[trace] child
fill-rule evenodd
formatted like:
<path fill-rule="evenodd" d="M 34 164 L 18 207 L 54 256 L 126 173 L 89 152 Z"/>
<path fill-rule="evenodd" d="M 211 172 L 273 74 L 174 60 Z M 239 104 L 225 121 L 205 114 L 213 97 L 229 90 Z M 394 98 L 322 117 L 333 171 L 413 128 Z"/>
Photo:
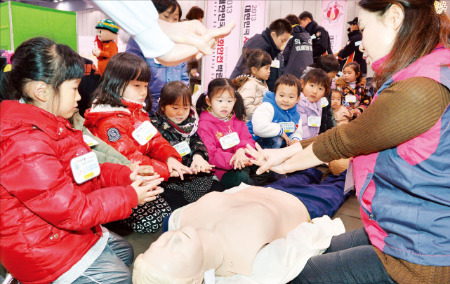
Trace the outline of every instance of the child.
<path fill-rule="evenodd" d="M 331 106 L 333 113 L 334 118 L 334 122 L 337 126 L 348 123 L 351 117 L 350 113 L 346 107 L 342 105 L 343 97 L 342 93 L 340 91 L 336 90 L 332 90 L 331 97 Z"/>
<path fill-rule="evenodd" d="M 209 156 L 205 146 L 197 133 L 198 125 L 198 116 L 194 109 L 191 108 L 191 96 L 189 88 L 181 82 L 177 81 L 173 81 L 168 83 L 162 88 L 160 101 L 158 109 L 151 117 L 151 122 L 160 132 L 165 139 L 179 152 L 182 157 L 182 162 L 185 166 L 189 166 L 196 175 L 186 175 L 184 181 L 177 181 L 171 182 L 168 186 L 182 192 L 186 200 L 190 202 L 194 202 L 207 193 L 211 191 L 223 191 L 223 186 L 210 172 L 214 167 L 208 163 Z"/>
<path fill-rule="evenodd" d="M 245 49 L 245 54 L 244 56 L 246 64 L 246 70 L 243 75 L 236 78 L 233 82 L 241 95 L 243 99 L 245 108 L 245 121 L 248 122 L 252 117 L 255 110 L 262 102 L 264 96 L 268 89 L 266 82 L 270 75 L 270 69 L 272 60 L 270 54 L 260 49 Z"/>
<path fill-rule="evenodd" d="M 297 105 L 297 110 L 301 116 L 303 135 L 302 139 L 308 139 L 318 135 L 321 123 L 322 113 L 322 109 L 321 100 L 330 88 L 330 80 L 328 75 L 323 70 L 316 68 L 311 70 L 301 79 L 303 91 L 300 96 L 300 100 Z"/>
<path fill-rule="evenodd" d="M 160 93 L 163 86 L 168 82 L 177 80 L 189 85 L 189 76 L 187 70 L 187 61 L 174 66 L 167 66 L 163 65 L 154 58 L 145 58 L 145 57 L 141 49 L 137 43 L 133 38 L 129 39 L 126 49 L 126 52 L 134 54 L 145 60 L 151 71 L 152 77 L 148 87 L 150 95 L 146 102 L 152 101 L 152 108 L 148 110 L 151 115 L 157 110 L 160 97 Z M 175 23 L 181 19 L 182 11 L 178 2 L 174 0 L 166 1 L 168 0 L 152 0 L 153 3 L 159 15 L 159 20 L 164 22 Z"/>
<path fill-rule="evenodd" d="M 125 166 L 107 163 L 99 165 L 88 145 L 84 143 L 81 131 L 73 129 L 67 119 L 73 115 L 80 97 L 77 88 L 83 73 L 83 64 L 80 56 L 66 45 L 56 44 L 47 38 L 34 38 L 24 42 L 17 48 L 13 59 L 9 87 L 19 101 L 2 101 L 0 115 L 1 131 L 0 232 L 0 250 L 2 254 L 2 264 L 12 276 L 22 283 L 66 283 L 90 281 L 100 282 L 104 279 L 114 279 L 116 283 L 131 283 L 131 274 L 128 268 L 133 259 L 133 250 L 130 244 L 117 235 L 99 225 L 124 218 L 130 215 L 131 209 L 148 201 L 154 200 L 156 195 L 163 191 L 156 186 L 162 179 L 138 176 Z"/>
<path fill-rule="evenodd" d="M 294 75 L 288 74 L 284 74 L 275 82 L 275 94 L 271 92 L 267 92 L 261 105 L 257 108 L 251 121 L 247 123 L 248 128 L 254 139 L 262 148 L 280 148 L 302 140 L 302 122 L 299 114 L 296 109 L 296 105 L 299 100 L 301 91 L 300 82 Z"/>
<path fill-rule="evenodd" d="M 362 75 L 360 69 L 359 64 L 355 62 L 351 62 L 346 65 L 343 70 L 343 76 L 336 80 L 336 88 L 344 94 L 344 101 L 343 103 L 351 113 L 351 117 L 354 118 L 358 117 L 370 104 L 372 99 L 367 89 L 365 88 L 366 80 Z"/>
<path fill-rule="evenodd" d="M 191 173 L 190 169 L 181 163 L 181 157 L 178 153 L 161 135 L 151 123 L 147 112 L 143 109 L 148 92 L 147 86 L 150 79 L 150 71 L 144 60 L 132 54 L 126 53 L 119 53 L 112 57 L 106 69 L 99 86 L 93 94 L 94 99 L 92 107 L 85 112 L 85 126 L 95 135 L 112 146 L 132 162 L 137 162 L 143 165 L 149 165 L 153 167 L 155 173 L 159 174 L 166 181 L 172 176 L 183 178 L 183 173 Z M 132 216 L 124 222 L 134 231 L 143 233 L 158 230 L 162 223 L 162 218 L 155 220 L 149 212 L 153 210 L 151 204 L 147 204 L 135 209 Z M 175 207 L 179 200 L 179 194 L 166 188 L 164 198 L 171 207 Z M 164 207 L 162 217 L 171 211 Z"/>
<path fill-rule="evenodd" d="M 247 144 L 255 146 L 255 144 L 243 120 L 244 114 L 244 108 L 242 98 L 235 90 L 231 80 L 224 78 L 218 78 L 213 80 L 209 83 L 207 93 L 200 96 L 197 102 L 197 110 L 200 115 L 198 133 L 207 148 L 210 159 L 209 162 L 216 167 L 215 173 L 227 189 L 238 185 L 242 182 L 249 184 L 253 184 L 265 182 L 269 175 L 256 176 L 256 166 L 250 166 L 250 161 L 245 152 L 245 148 Z"/>
<path fill-rule="evenodd" d="M 335 78 L 339 71 L 339 62 L 333 54 L 327 54 L 325 55 L 321 55 L 315 63 L 309 67 L 307 67 L 303 73 L 303 77 L 313 68 L 319 68 L 327 73 L 331 81 L 331 89 L 335 89 Z M 332 112 L 330 104 L 331 97 L 331 93 L 329 91 L 322 100 L 322 114 L 321 123 L 320 127 L 319 134 L 324 132 L 334 127 L 332 116 Z"/>

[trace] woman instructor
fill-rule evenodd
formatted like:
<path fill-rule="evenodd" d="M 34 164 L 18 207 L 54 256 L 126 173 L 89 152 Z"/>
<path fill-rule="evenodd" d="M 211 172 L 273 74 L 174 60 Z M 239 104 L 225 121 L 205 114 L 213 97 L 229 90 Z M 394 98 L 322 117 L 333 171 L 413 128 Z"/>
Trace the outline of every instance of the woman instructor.
<path fill-rule="evenodd" d="M 323 255 L 312 257 L 294 283 L 448 283 L 450 276 L 450 156 L 450 78 L 449 19 L 442 2 L 429 0 L 360 0 L 359 25 L 363 34 L 362 47 L 365 57 L 376 73 L 375 80 L 378 91 L 370 107 L 359 117 L 350 123 L 332 129 L 316 137 L 283 149 L 271 150 L 254 149 L 248 147 L 247 152 L 255 157 L 254 163 L 260 165 L 259 173 L 270 169 L 280 173 L 294 172 L 337 159 L 353 157 L 353 176 L 364 228 L 334 237 L 330 247 Z"/>

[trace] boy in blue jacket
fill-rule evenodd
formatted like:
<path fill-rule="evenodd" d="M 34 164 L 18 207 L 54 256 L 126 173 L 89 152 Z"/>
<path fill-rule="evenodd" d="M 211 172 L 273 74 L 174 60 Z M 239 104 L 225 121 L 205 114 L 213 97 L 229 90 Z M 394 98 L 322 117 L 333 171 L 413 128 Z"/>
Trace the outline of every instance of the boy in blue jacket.
<path fill-rule="evenodd" d="M 275 83 L 274 87 L 275 93 L 271 92 L 267 92 L 264 97 L 262 104 L 255 109 L 252 119 L 246 124 L 254 140 L 259 143 L 262 148 L 280 148 L 298 142 L 302 140 L 302 124 L 300 116 L 296 109 L 296 105 L 299 101 L 301 90 L 301 86 L 299 81 L 294 75 L 286 74 L 280 77 Z"/>

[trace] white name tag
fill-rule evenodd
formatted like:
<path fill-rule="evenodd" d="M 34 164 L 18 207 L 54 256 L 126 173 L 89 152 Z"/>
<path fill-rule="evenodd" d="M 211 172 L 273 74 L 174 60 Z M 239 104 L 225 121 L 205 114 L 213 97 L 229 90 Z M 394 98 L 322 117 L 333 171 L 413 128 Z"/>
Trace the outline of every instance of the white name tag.
<path fill-rule="evenodd" d="M 314 35 L 316 34 L 312 35 L 311 34 L 310 39 L 314 40 L 312 39 L 316 39 L 316 35 Z"/>
<path fill-rule="evenodd" d="M 136 129 L 132 132 L 132 136 L 140 145 L 144 145 L 150 141 L 157 133 L 157 129 L 148 121 L 146 121 L 143 123 Z"/>
<path fill-rule="evenodd" d="M 274 68 L 280 68 L 280 61 L 278 59 L 274 59 L 271 64 L 271 67 Z"/>
<path fill-rule="evenodd" d="M 346 95 L 345 97 L 345 101 L 349 103 L 355 103 L 356 101 L 356 96 L 354 95 Z"/>
<path fill-rule="evenodd" d="M 94 152 L 90 152 L 83 155 L 72 159 L 70 163 L 72 172 L 75 180 L 77 184 L 81 184 L 99 175 L 100 173 L 100 169 L 96 154 Z"/>
<path fill-rule="evenodd" d="M 287 132 L 290 133 L 295 131 L 295 123 L 293 122 L 280 122 L 279 124 L 282 128 L 285 133 Z"/>
<path fill-rule="evenodd" d="M 313 127 L 320 127 L 321 123 L 321 117 L 317 116 L 309 116 L 308 119 L 308 126 Z"/>
<path fill-rule="evenodd" d="M 329 105 L 329 104 L 328 100 L 324 97 L 322 97 L 321 100 L 321 107 L 323 108 Z"/>
<path fill-rule="evenodd" d="M 227 135 L 226 135 L 220 138 L 219 141 L 221 145 L 224 150 L 231 148 L 239 144 L 240 142 L 240 140 L 238 134 L 235 132 L 232 133 Z"/>
<path fill-rule="evenodd" d="M 360 46 L 361 45 L 361 41 L 357 41 L 356 43 L 355 41 L 355 46 Z"/>
<path fill-rule="evenodd" d="M 185 141 L 183 141 L 173 146 L 180 155 L 182 157 L 190 153 L 191 151 L 191 150 L 188 143 Z"/>
<path fill-rule="evenodd" d="M 86 144 L 91 147 L 94 146 L 98 145 L 99 143 L 94 139 L 87 135 L 83 135 L 83 139 Z"/>
<path fill-rule="evenodd" d="M 355 187 L 355 185 L 353 173 L 353 163 L 352 159 L 349 163 L 346 175 L 344 187 L 344 194 L 354 189 Z"/>
<path fill-rule="evenodd" d="M 343 74 L 342 70 L 341 72 L 340 70 L 337 74 L 337 76 L 341 77 Z"/>

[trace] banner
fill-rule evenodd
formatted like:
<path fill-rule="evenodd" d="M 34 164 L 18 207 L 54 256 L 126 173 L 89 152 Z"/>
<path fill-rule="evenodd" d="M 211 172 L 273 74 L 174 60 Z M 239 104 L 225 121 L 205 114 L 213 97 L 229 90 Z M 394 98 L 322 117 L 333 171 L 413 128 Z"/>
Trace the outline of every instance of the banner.
<path fill-rule="evenodd" d="M 266 28 L 265 23 L 265 1 L 258 0 L 254 1 L 244 1 L 242 22 L 243 24 L 242 28 L 243 32 L 241 46 L 242 47 L 245 42 L 250 38 L 254 36 L 255 34 L 260 33 Z"/>
<path fill-rule="evenodd" d="M 345 14 L 346 1 L 336 1 L 322 0 L 322 20 L 321 25 L 328 31 L 330 38 L 331 44 L 331 48 L 333 53 L 337 53 L 342 47 L 343 43 L 343 30 L 346 24 L 344 19 L 346 19 Z"/>
<path fill-rule="evenodd" d="M 206 14 L 206 26 L 208 29 L 219 28 L 235 20 L 236 26 L 227 37 L 219 39 L 217 44 L 212 54 L 205 57 L 204 77 L 202 80 L 202 84 L 205 90 L 210 81 L 216 78 L 229 77 L 231 74 L 240 56 L 240 39 L 241 1 L 225 0 L 216 0 L 212 1 L 207 1 Z"/>

